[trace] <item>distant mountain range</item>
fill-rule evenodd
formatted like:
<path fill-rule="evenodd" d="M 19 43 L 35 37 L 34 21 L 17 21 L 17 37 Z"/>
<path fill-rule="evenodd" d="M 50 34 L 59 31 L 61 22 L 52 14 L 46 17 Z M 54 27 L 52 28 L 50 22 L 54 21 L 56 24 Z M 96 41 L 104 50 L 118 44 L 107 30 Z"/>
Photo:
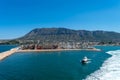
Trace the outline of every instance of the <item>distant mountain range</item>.
<path fill-rule="evenodd" d="M 107 31 L 95 31 L 79 30 L 75 30 L 64 28 L 39 28 L 35 29 L 31 31 L 24 36 L 20 38 L 16 39 L 19 40 L 33 40 L 48 41 L 52 42 L 61 41 L 120 41 L 120 33 Z"/>

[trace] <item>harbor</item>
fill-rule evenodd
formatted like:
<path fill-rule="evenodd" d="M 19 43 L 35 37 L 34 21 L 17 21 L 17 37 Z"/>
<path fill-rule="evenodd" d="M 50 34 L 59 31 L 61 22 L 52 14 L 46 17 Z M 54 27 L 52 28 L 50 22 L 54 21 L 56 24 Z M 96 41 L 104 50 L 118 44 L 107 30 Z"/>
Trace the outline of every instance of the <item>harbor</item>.
<path fill-rule="evenodd" d="M 97 46 L 96 48 L 103 50 L 101 51 L 91 51 L 81 50 L 73 51 L 75 50 L 69 51 L 71 50 L 65 51 L 55 51 L 53 52 L 51 48 L 49 52 L 45 52 L 40 51 L 44 49 L 40 49 L 39 52 L 31 52 L 31 51 L 37 51 L 35 50 L 31 50 L 30 52 L 28 52 L 17 52 L 21 50 L 15 47 L 11 49 L 11 52 L 14 48 L 18 50 L 14 53 L 13 53 L 0 61 L 0 71 L 1 77 L 0 75 L 0 80 L 22 80 L 20 79 L 25 80 L 61 80 L 61 78 L 65 80 L 72 80 L 71 77 L 76 78 L 75 80 L 83 80 L 83 79 L 87 80 L 86 77 L 90 75 L 92 73 L 96 71 L 101 67 L 105 60 L 106 60 L 111 57 L 109 54 L 105 53 L 105 52 L 118 49 L 120 48 L 119 46 Z M 88 59 L 91 59 L 91 62 L 86 64 L 81 64 L 80 60 L 82 60 L 85 55 Z M 8 49 L 6 48 L 6 51 L 10 51 L 10 49 Z M 58 49 L 53 49 L 56 50 Z M 83 74 L 85 75 L 80 75 Z M 7 47 L 9 46 L 5 46 Z M 94 65 L 94 69 L 93 67 Z M 96 73 L 95 75 L 97 75 Z M 90 78 L 91 80 L 91 77 Z"/>
<path fill-rule="evenodd" d="M 7 51 L 3 52 L 0 53 L 0 60 L 2 60 L 13 54 L 17 52 L 48 52 L 61 51 L 76 51 L 77 50 L 77 51 L 81 50 L 94 51 L 100 51 L 102 50 L 95 48 L 85 49 L 35 49 L 37 48 L 33 49 L 24 49 L 21 47 L 15 47 L 17 48 L 13 48 Z"/>

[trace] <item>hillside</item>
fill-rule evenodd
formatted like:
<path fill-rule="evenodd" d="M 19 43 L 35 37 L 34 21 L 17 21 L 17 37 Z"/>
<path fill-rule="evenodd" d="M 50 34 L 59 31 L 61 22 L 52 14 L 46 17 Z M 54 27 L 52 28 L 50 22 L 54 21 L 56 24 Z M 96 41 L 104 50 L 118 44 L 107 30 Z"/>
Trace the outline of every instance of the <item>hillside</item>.
<path fill-rule="evenodd" d="M 61 41 L 120 41 L 120 33 L 105 31 L 95 31 L 79 30 L 75 30 L 63 28 L 39 28 L 35 29 L 31 31 L 24 36 L 20 38 L 17 39 L 20 40 L 33 40 L 48 41 L 52 42 Z"/>

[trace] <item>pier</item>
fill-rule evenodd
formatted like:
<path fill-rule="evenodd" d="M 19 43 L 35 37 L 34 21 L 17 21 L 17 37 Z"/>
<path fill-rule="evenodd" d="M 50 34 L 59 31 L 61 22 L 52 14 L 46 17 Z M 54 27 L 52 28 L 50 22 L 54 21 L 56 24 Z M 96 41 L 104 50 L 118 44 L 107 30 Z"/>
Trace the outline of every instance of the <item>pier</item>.
<path fill-rule="evenodd" d="M 11 55 L 15 53 L 18 49 L 17 48 L 13 48 L 13 49 L 0 53 L 0 60 L 2 60 Z"/>

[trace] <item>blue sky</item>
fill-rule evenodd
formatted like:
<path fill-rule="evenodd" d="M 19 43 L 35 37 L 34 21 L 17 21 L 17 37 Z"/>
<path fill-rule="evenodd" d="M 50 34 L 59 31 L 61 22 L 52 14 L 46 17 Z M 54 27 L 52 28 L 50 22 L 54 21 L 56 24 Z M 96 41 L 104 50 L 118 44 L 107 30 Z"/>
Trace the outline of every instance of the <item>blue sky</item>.
<path fill-rule="evenodd" d="M 118 0 L 0 0 L 0 39 L 11 39 L 23 36 L 31 30 L 35 28 L 42 28 L 59 27 L 63 27 L 73 29 L 79 30 L 77 29 L 92 30 L 98 30 L 113 31 L 120 32 L 120 1 Z"/>

